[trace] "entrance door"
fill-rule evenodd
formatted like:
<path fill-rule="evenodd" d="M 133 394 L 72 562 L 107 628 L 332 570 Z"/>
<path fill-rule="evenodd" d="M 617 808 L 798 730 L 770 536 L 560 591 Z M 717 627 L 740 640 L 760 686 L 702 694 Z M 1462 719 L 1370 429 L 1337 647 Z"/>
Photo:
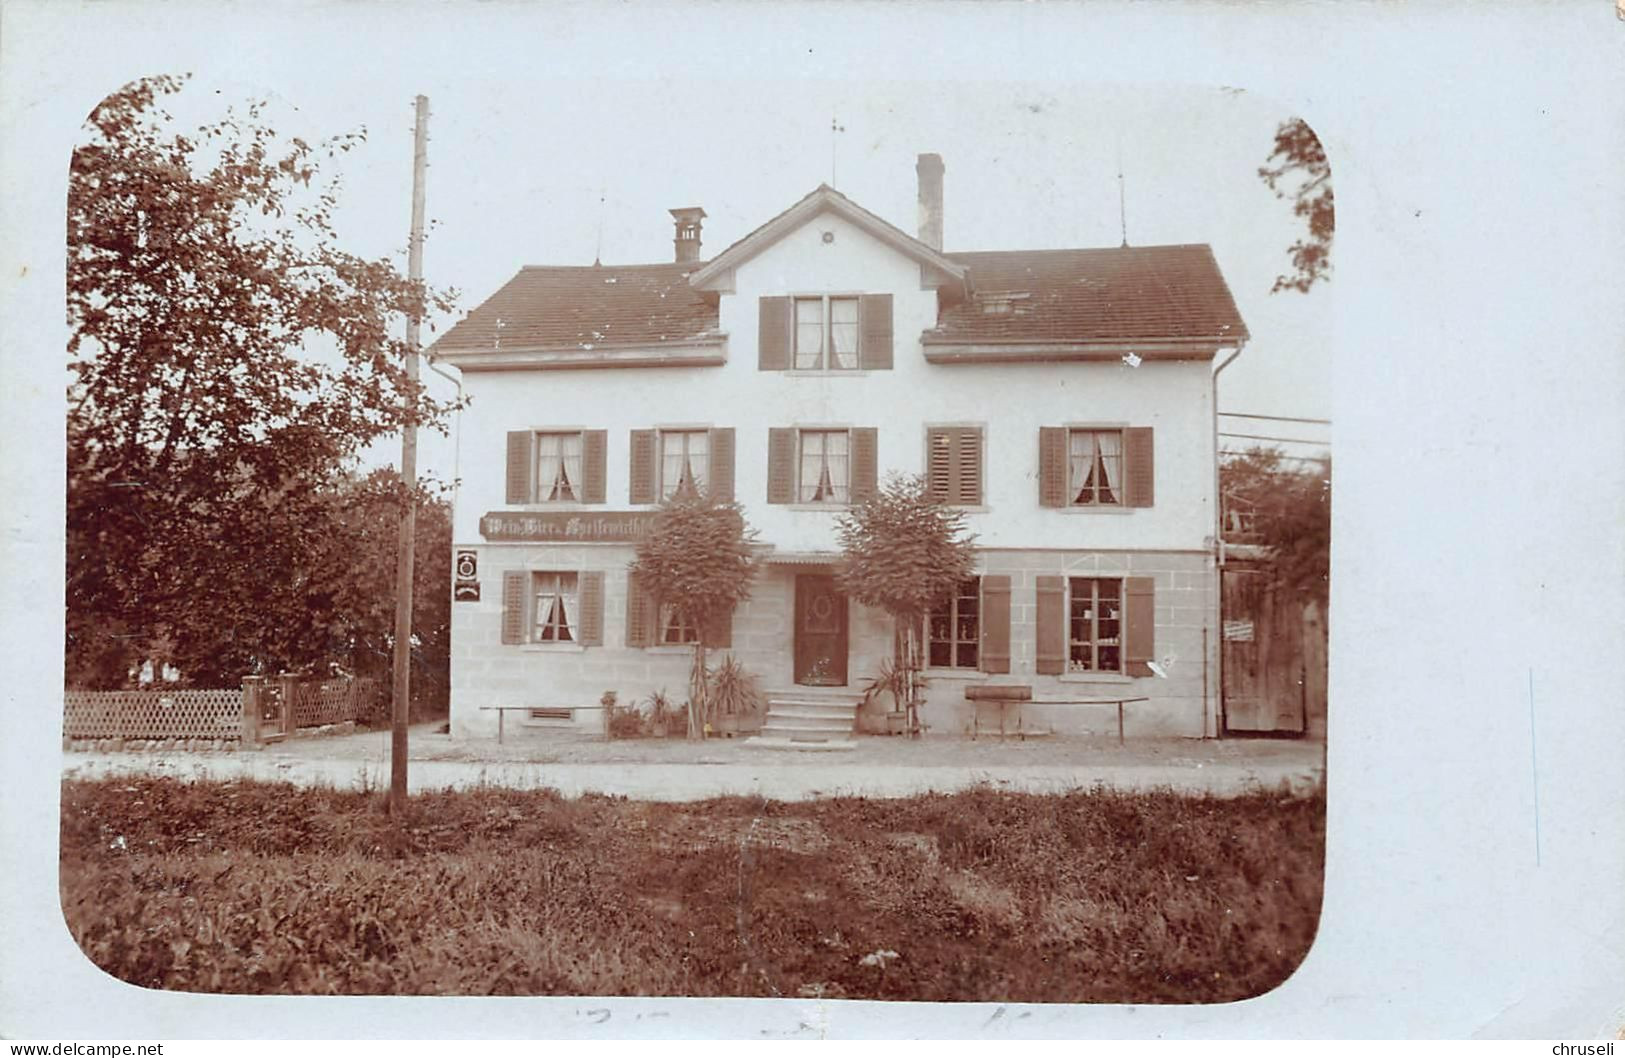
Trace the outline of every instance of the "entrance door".
<path fill-rule="evenodd" d="M 836 588 L 833 576 L 826 574 L 797 574 L 795 582 L 794 668 L 796 684 L 812 686 L 845 686 L 848 681 L 848 600 Z"/>

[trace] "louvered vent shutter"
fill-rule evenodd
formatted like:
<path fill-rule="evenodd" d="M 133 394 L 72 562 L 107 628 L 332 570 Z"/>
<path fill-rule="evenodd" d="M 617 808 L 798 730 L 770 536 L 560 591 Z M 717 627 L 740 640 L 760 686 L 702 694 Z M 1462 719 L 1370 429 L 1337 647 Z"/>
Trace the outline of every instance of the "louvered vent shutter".
<path fill-rule="evenodd" d="M 1149 427 L 1123 429 L 1123 438 L 1125 497 L 1125 505 L 1131 507 L 1152 507 L 1154 502 L 1154 468 L 1153 429 Z"/>
<path fill-rule="evenodd" d="M 506 504 L 524 504 L 532 502 L 532 448 L 534 437 L 532 431 L 512 431 L 507 434 Z"/>
<path fill-rule="evenodd" d="M 1010 671 L 1011 649 L 1011 578 L 1006 574 L 981 577 L 981 639 L 980 652 L 981 670 L 990 673 L 1006 673 Z"/>
<path fill-rule="evenodd" d="M 604 576 L 603 571 L 590 571 L 579 574 L 578 641 L 582 646 L 601 646 L 603 642 Z"/>
<path fill-rule="evenodd" d="M 853 503 L 860 503 L 874 496 L 878 489 L 878 432 L 876 428 L 854 428 L 850 433 L 850 498 Z"/>
<path fill-rule="evenodd" d="M 626 604 L 626 645 L 630 648 L 639 648 L 651 645 L 653 619 L 651 601 L 636 575 L 628 573 Z"/>
<path fill-rule="evenodd" d="M 796 446 L 797 431 L 792 428 L 769 428 L 767 502 L 771 504 L 788 504 L 794 502 Z"/>
<path fill-rule="evenodd" d="M 1058 576 L 1039 576 L 1037 580 L 1036 603 L 1036 670 L 1038 674 L 1055 675 L 1065 672 L 1068 650 L 1065 578 Z"/>
<path fill-rule="evenodd" d="M 717 428 L 709 431 L 709 464 L 708 487 L 710 498 L 718 502 L 732 502 L 735 495 L 735 428 Z"/>
<path fill-rule="evenodd" d="M 860 299 L 860 323 L 859 368 L 867 370 L 890 370 L 893 366 L 893 307 L 891 294 L 863 295 Z"/>
<path fill-rule="evenodd" d="M 787 370 L 791 365 L 791 299 L 787 297 L 761 297 L 759 301 L 759 327 L 758 342 L 760 370 Z"/>
<path fill-rule="evenodd" d="M 583 433 L 582 495 L 581 502 L 591 504 L 601 504 L 606 502 L 607 445 L 607 430 L 588 430 Z"/>
<path fill-rule="evenodd" d="M 1124 582 L 1124 612 L 1123 632 L 1125 671 L 1132 676 L 1148 676 L 1153 675 L 1147 664 L 1155 655 L 1155 582 L 1153 577 L 1127 577 Z"/>
<path fill-rule="evenodd" d="M 1061 427 L 1041 427 L 1039 433 L 1039 485 L 1041 507 L 1065 507 L 1067 503 L 1068 471 L 1068 430 Z"/>
<path fill-rule="evenodd" d="M 927 490 L 930 498 L 941 503 L 953 503 L 955 493 L 953 486 L 955 482 L 954 439 L 951 430 L 944 428 L 933 428 L 928 431 L 927 475 Z"/>
<path fill-rule="evenodd" d="M 956 503 L 969 506 L 976 506 L 982 504 L 983 480 L 983 468 L 981 430 L 967 426 L 956 431 L 954 460 L 957 471 L 955 486 Z"/>
<path fill-rule="evenodd" d="M 730 649 L 732 645 L 732 629 L 734 613 L 731 611 L 709 623 L 704 632 L 704 641 L 707 648 L 718 649 Z"/>
<path fill-rule="evenodd" d="M 503 575 L 503 614 L 501 630 L 501 642 L 505 645 L 516 645 L 524 643 L 528 637 L 528 590 L 529 574 L 524 571 L 505 571 Z"/>
<path fill-rule="evenodd" d="M 651 504 L 656 502 L 655 474 L 656 448 L 656 432 L 652 430 L 633 430 L 630 434 L 629 502 L 633 504 Z"/>

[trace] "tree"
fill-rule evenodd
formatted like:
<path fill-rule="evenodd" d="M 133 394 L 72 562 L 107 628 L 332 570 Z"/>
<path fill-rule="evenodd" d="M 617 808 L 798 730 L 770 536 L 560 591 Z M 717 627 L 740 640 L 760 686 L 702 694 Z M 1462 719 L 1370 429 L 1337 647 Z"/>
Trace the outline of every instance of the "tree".
<path fill-rule="evenodd" d="M 1314 132 L 1303 119 L 1293 118 L 1280 124 L 1275 134 L 1274 149 L 1257 174 L 1279 198 L 1293 201 L 1293 215 L 1306 219 L 1307 235 L 1293 244 L 1290 249 L 1294 272 L 1277 276 L 1271 292 L 1293 289 L 1305 293 L 1318 281 L 1330 281 L 1331 267 L 1330 255 L 1335 226 L 1334 199 L 1329 166 L 1323 146 Z"/>
<path fill-rule="evenodd" d="M 409 423 L 442 428 L 449 403 L 437 401 L 403 372 L 404 341 L 392 333 L 401 316 L 451 308 L 450 295 L 408 280 L 387 260 L 368 260 L 338 249 L 333 225 L 339 182 L 318 179 L 319 169 L 364 140 L 365 131 L 317 143 L 277 137 L 258 102 L 188 135 L 174 131 L 158 101 L 182 90 L 184 78 L 156 77 L 137 82 L 103 100 L 89 116 L 86 140 L 71 157 L 67 217 L 68 415 L 67 642 L 70 678 L 101 683 L 120 677 L 129 662 L 172 647 L 185 654 L 187 674 L 224 680 L 243 659 L 296 656 L 290 644 L 317 636 L 327 615 L 299 582 L 326 529 L 322 494 L 341 479 L 348 461 L 368 443 Z M 306 348 L 323 343 L 332 351 L 312 356 Z"/>
<path fill-rule="evenodd" d="M 895 661 L 904 674 L 910 731 L 918 731 L 919 673 L 921 667 L 921 633 L 926 614 L 952 596 L 958 585 L 974 574 L 974 536 L 964 536 L 964 512 L 944 505 L 930 497 L 924 478 L 893 473 L 872 495 L 837 517 L 837 535 L 845 557 L 836 577 L 843 591 L 861 603 L 887 612 L 893 617 L 899 654 Z"/>
<path fill-rule="evenodd" d="M 675 497 L 662 506 L 647 534 L 639 539 L 631 571 L 661 610 L 669 606 L 683 626 L 696 630 L 693 641 L 694 655 L 690 678 L 689 737 L 703 737 L 709 719 L 709 676 L 706 659 L 708 644 L 715 642 L 717 628 L 750 594 L 760 561 L 755 546 L 756 532 L 748 527 L 739 504 L 692 497 Z"/>
<path fill-rule="evenodd" d="M 1252 531 L 1265 551 L 1264 570 L 1268 587 L 1318 602 L 1324 612 L 1329 583 L 1331 465 L 1329 458 L 1310 471 L 1288 470 L 1279 450 L 1256 447 L 1241 456 L 1222 463 L 1220 472 L 1221 488 L 1228 501 L 1240 500 L 1252 510 Z"/>

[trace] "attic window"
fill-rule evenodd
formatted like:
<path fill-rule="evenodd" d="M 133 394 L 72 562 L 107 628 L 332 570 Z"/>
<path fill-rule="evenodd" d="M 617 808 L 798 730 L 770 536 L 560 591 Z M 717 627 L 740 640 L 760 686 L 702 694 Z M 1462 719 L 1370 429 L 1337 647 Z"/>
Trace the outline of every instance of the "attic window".
<path fill-rule="evenodd" d="M 1031 296 L 1029 292 L 1011 291 L 978 292 L 975 297 L 984 315 L 1025 315 L 1029 310 L 1028 302 Z"/>

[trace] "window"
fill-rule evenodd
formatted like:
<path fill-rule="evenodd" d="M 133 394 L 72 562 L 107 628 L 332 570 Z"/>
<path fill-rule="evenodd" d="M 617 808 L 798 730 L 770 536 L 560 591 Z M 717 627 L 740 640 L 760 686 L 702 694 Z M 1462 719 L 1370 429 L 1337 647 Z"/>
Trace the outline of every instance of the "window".
<path fill-rule="evenodd" d="M 660 608 L 659 641 L 660 645 L 678 645 L 691 644 L 699 640 L 698 627 L 687 622 L 676 608 L 668 604 L 663 604 Z"/>
<path fill-rule="evenodd" d="M 579 627 L 575 624 L 577 607 L 577 575 L 573 573 L 538 573 L 533 574 L 534 606 L 532 628 L 533 640 L 537 642 L 575 642 L 579 637 Z"/>
<path fill-rule="evenodd" d="M 859 366 L 859 299 L 855 297 L 804 297 L 794 299 L 794 367 L 799 370 L 853 370 Z"/>
<path fill-rule="evenodd" d="M 580 499 L 583 469 L 583 442 L 581 432 L 564 433 L 537 433 L 535 440 L 536 482 L 533 494 L 539 502 L 573 502 Z"/>
<path fill-rule="evenodd" d="M 1068 485 L 1068 504 L 1076 506 L 1107 505 L 1121 505 L 1123 501 L 1122 434 L 1120 430 L 1102 430 L 1076 429 L 1069 432 Z"/>
<path fill-rule="evenodd" d="M 1068 670 L 1074 672 L 1122 672 L 1122 582 L 1114 579 L 1070 578 Z"/>
<path fill-rule="evenodd" d="M 661 430 L 660 435 L 660 499 L 665 500 L 673 497 L 696 498 L 706 492 L 709 478 L 709 430 L 677 431 Z"/>
<path fill-rule="evenodd" d="M 980 579 L 972 577 L 962 582 L 946 608 L 927 614 L 927 663 L 930 668 L 958 668 L 977 669 L 979 664 L 980 616 Z"/>
<path fill-rule="evenodd" d="M 931 427 L 927 435 L 927 487 L 930 498 L 945 504 L 976 506 L 982 504 L 982 435 L 980 427 Z"/>
<path fill-rule="evenodd" d="M 846 430 L 801 430 L 799 434 L 800 448 L 798 502 L 844 504 L 850 502 L 850 433 Z"/>

